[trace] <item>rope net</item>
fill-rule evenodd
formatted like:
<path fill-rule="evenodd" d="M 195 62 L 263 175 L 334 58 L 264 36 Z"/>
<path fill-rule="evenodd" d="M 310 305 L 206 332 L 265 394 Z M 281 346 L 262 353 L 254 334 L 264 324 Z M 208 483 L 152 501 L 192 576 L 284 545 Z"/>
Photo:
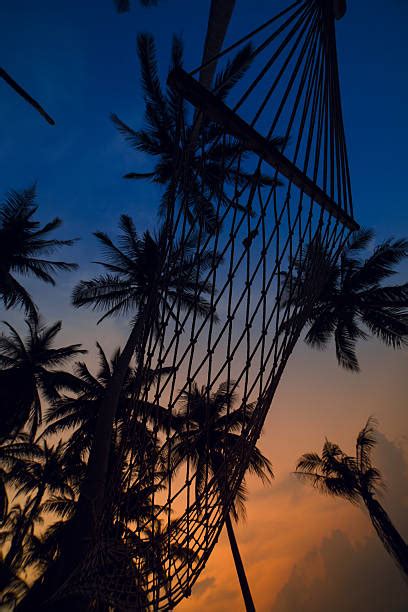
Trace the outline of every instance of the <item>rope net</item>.
<path fill-rule="evenodd" d="M 98 521 L 97 536 L 86 559 L 58 593 L 58 598 L 73 592 L 87 596 L 94 606 L 119 610 L 170 609 L 189 594 L 219 537 L 226 516 L 233 508 L 284 368 L 325 279 L 326 263 L 335 259 L 354 228 L 350 182 L 341 107 L 334 23 L 331 1 L 306 0 L 287 5 L 258 29 L 225 50 L 216 60 L 221 61 L 250 42 L 252 62 L 228 99 L 216 82 L 213 92 L 206 91 L 195 78 L 202 67 L 189 74 L 178 68 L 172 73 L 169 86 L 180 109 L 179 148 L 176 171 L 164 196 L 160 279 L 143 311 L 134 393 L 125 417 L 114 425 L 113 455 L 103 512 Z M 186 106 L 195 120 L 191 128 L 183 124 Z"/>

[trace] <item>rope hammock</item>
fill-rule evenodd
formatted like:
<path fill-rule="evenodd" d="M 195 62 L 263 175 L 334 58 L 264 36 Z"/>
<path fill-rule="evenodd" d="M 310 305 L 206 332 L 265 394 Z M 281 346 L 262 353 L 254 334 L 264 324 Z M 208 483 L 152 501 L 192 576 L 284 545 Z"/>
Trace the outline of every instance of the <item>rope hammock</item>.
<path fill-rule="evenodd" d="M 358 227 L 353 218 L 352 197 L 341 106 L 334 20 L 342 14 L 341 4 L 322 0 L 299 0 L 281 10 L 268 21 L 214 58 L 218 61 L 251 42 L 253 61 L 226 104 L 216 89 L 210 92 L 195 79 L 203 65 L 189 74 L 178 68 L 170 76 L 170 85 L 179 95 L 177 104 L 190 106 L 196 122 L 189 132 L 180 120 L 179 133 L 183 153 L 168 193 L 165 223 L 166 246 L 163 267 L 164 276 L 181 265 L 194 265 L 198 282 L 189 308 L 182 308 L 176 292 L 163 295 L 154 307 L 160 315 L 155 326 L 147 323 L 138 356 L 138 380 L 127 418 L 121 426 L 121 442 L 109 478 L 106 501 L 88 557 L 54 597 L 58 598 L 74 593 L 86 595 L 97 606 L 110 606 L 116 610 L 171 609 L 190 593 L 218 539 L 226 517 L 233 504 L 288 359 L 325 279 L 325 262 L 336 260 L 351 231 Z M 211 408 L 219 400 L 224 404 L 217 435 L 222 444 L 215 455 L 210 448 L 215 434 Z M 234 426 L 235 444 L 221 426 L 237 408 L 241 416 Z M 210 157 L 215 148 L 225 152 L 223 163 L 215 170 Z M 197 202 L 213 206 L 210 220 L 198 212 Z M 209 305 L 204 313 L 197 304 L 204 291 Z M 192 455 L 199 450 L 206 460 L 199 465 Z M 165 368 L 161 376 L 151 378 L 145 373 Z M 197 447 L 182 454 L 190 438 Z M 156 419 L 143 407 L 156 406 Z M 228 153 L 237 141 L 240 145 L 233 157 Z M 197 413 L 204 414 L 199 428 L 195 423 Z"/>

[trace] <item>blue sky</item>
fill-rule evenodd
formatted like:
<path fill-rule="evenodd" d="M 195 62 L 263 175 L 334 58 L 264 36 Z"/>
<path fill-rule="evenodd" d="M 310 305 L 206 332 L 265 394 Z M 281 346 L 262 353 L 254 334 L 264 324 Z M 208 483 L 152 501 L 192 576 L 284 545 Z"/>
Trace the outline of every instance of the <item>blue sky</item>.
<path fill-rule="evenodd" d="M 162 75 L 166 74 L 169 50 L 173 32 L 184 37 L 187 69 L 200 65 L 209 1 L 190 3 L 185 0 L 162 0 L 156 8 L 145 9 L 135 1 L 130 13 L 117 15 L 111 0 L 85 2 L 79 1 L 21 0 L 2 2 L 0 8 L 1 37 L 0 52 L 4 67 L 39 100 L 56 121 L 56 127 L 50 126 L 1 82 L 0 171 L 1 193 L 37 182 L 41 218 L 45 220 L 57 214 L 64 219 L 64 235 L 82 237 L 67 256 L 81 264 L 81 272 L 61 278 L 57 293 L 34 285 L 33 291 L 44 299 L 40 306 L 47 316 L 53 317 L 52 307 L 58 303 L 59 316 L 73 317 L 68 308 L 71 287 L 81 277 L 87 277 L 94 268 L 90 263 L 98 257 L 97 244 L 91 233 L 97 229 L 114 231 L 120 214 L 125 211 L 133 216 L 139 229 L 154 226 L 158 192 L 152 185 L 122 180 L 124 172 L 149 170 L 149 160 L 123 142 L 109 118 L 113 111 L 135 128 L 143 124 L 143 105 L 136 52 L 136 36 L 139 31 L 151 31 L 156 38 Z M 337 28 L 345 121 L 354 193 L 355 215 L 360 224 L 375 227 L 379 239 L 395 234 L 408 236 L 408 218 L 406 202 L 407 126 L 408 81 L 406 74 L 407 43 L 405 33 L 408 5 L 404 0 L 373 0 L 368 11 L 366 0 L 354 0 Z M 238 0 L 227 42 L 235 40 L 269 18 L 270 0 Z"/>
<path fill-rule="evenodd" d="M 162 0 L 157 8 L 144 9 L 134 0 L 131 13 L 116 15 L 112 0 L 2 0 L 0 7 L 0 53 L 2 65 L 41 102 L 57 123 L 52 128 L 0 81 L 0 189 L 2 193 L 38 182 L 39 217 L 44 221 L 58 214 L 65 220 L 61 236 L 82 238 L 65 256 L 81 265 L 78 272 L 60 277 L 57 289 L 28 283 L 47 319 L 65 319 L 64 339 L 83 342 L 88 349 L 94 344 L 96 333 L 105 346 L 117 346 L 127 327 L 124 321 L 109 321 L 96 331 L 96 316 L 91 312 L 73 312 L 68 303 L 73 284 L 95 270 L 92 261 L 99 257 L 92 231 L 99 229 L 114 233 L 120 213 L 131 213 L 140 229 L 154 226 L 158 193 L 152 186 L 121 179 L 124 172 L 148 170 L 149 160 L 127 147 L 109 119 L 111 111 L 136 128 L 143 124 L 143 106 L 136 53 L 136 34 L 143 30 L 155 34 L 163 76 L 166 71 L 172 33 L 184 36 L 187 69 L 199 66 L 210 1 Z M 355 215 L 360 224 L 375 228 L 379 240 L 391 235 L 408 236 L 407 187 L 408 83 L 407 0 L 349 0 L 349 10 L 337 29 L 344 113 L 353 186 Z M 288 369 L 266 427 L 263 442 L 274 463 L 278 483 L 273 498 L 265 494 L 265 502 L 271 510 L 270 528 L 289 529 L 278 509 L 286 506 L 278 494 L 300 453 L 319 449 L 325 434 L 349 448 L 356 433 L 370 413 L 376 413 L 391 439 L 406 435 L 407 357 L 369 342 L 361 352 L 363 374 L 355 377 L 336 368 L 334 354 L 311 353 L 300 344 L 293 363 Z M 289 508 L 298 508 L 303 531 L 316 538 L 329 534 L 329 526 L 340 529 L 350 537 L 360 528 L 360 519 L 336 504 L 321 506 L 322 501 L 296 489 L 296 505 L 290 500 Z M 267 592 L 276 575 L 275 593 L 288 577 L 293 563 L 307 553 L 310 542 L 295 541 L 289 554 L 287 543 L 267 554 L 274 572 L 257 572 L 268 584 L 259 584 L 259 597 Z M 274 4 L 271 0 L 238 0 L 228 39 L 232 41 L 267 19 Z M 245 555 L 259 554 L 253 547 L 269 541 L 269 532 L 256 539 L 251 529 L 264 524 L 259 518 L 260 509 L 254 493 L 254 503 L 248 505 L 249 527 L 238 531 Z M 214 566 L 226 584 L 231 584 L 236 596 L 234 569 L 222 560 Z M 8 313 L 7 318 L 21 325 L 22 313 Z M 238 611 L 241 600 L 237 596 L 232 603 Z M 384 571 L 393 570 L 384 560 Z M 211 566 L 204 578 L 211 580 Z"/>
<path fill-rule="evenodd" d="M 57 211 L 65 220 L 67 231 L 83 237 L 78 253 L 81 258 L 89 252 L 87 234 L 93 228 L 109 228 L 122 211 L 132 212 L 141 227 L 151 222 L 151 212 L 158 196 L 151 187 L 121 180 L 124 171 L 145 169 L 148 162 L 125 145 L 109 120 L 109 113 L 114 112 L 134 126 L 141 125 L 143 110 L 135 49 L 136 33 L 141 30 L 150 31 L 156 36 L 161 64 L 165 70 L 172 32 L 180 33 L 185 39 L 187 66 L 193 68 L 199 64 L 209 3 L 177 0 L 161 0 L 159 7 L 146 9 L 135 2 L 131 13 L 116 15 L 111 0 L 84 2 L 77 0 L 56 3 L 48 0 L 2 1 L 0 11 L 2 33 L 0 45 L 3 65 L 40 100 L 56 121 L 56 128 L 49 127 L 3 84 L 1 91 L 2 116 L 0 152 L 1 189 L 18 188 L 37 181 L 42 213 L 45 217 Z M 380 235 L 408 232 L 408 218 L 405 205 L 405 193 L 408 80 L 406 76 L 407 45 L 405 33 L 408 5 L 404 0 L 371 1 L 353 0 L 346 17 L 338 26 L 338 38 L 345 118 L 353 183 L 356 215 L 361 224 L 374 226 Z M 267 18 L 271 2 L 239 0 L 228 38 L 234 39 Z"/>

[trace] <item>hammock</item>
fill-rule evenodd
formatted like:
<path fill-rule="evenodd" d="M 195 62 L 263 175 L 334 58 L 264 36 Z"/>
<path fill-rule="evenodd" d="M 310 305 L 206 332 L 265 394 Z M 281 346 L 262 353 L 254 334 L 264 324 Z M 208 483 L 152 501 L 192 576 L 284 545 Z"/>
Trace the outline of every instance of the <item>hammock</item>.
<path fill-rule="evenodd" d="M 75 593 L 86 595 L 94 605 L 110 606 L 116 610 L 171 609 L 189 594 L 214 548 L 248 466 L 249 456 L 259 437 L 286 364 L 325 279 L 325 262 L 335 260 L 356 225 L 353 214 L 350 180 L 341 107 L 334 18 L 342 16 L 342 3 L 322 0 L 300 0 L 284 7 L 264 24 L 223 51 L 215 60 L 228 59 L 233 51 L 251 41 L 253 62 L 226 105 L 216 91 L 205 90 L 195 78 L 203 65 L 189 74 L 178 68 L 171 74 L 170 85 L 180 94 L 179 104 L 191 105 L 195 118 L 193 136 L 200 149 L 199 161 L 181 160 L 170 193 L 165 225 L 168 238 L 163 267 L 176 264 L 171 256 L 175 243 L 186 245 L 185 256 L 201 262 L 211 309 L 203 316 L 193 298 L 190 309 L 182 310 L 176 295 L 169 310 L 164 309 L 156 330 L 150 329 L 144 340 L 142 365 L 145 371 L 168 367 L 167 374 L 139 385 L 124 429 L 121 460 L 111 472 L 106 505 L 99 522 L 98 535 L 86 560 L 56 594 L 56 598 Z M 233 409 L 233 398 L 249 415 L 238 428 L 237 444 L 224 447 L 221 462 L 214 466 L 209 459 L 197 485 L 197 465 L 190 456 L 174 458 L 173 450 L 181 438 L 176 424 L 180 403 L 200 387 L 208 402 L 220 386 L 232 401 L 227 402 L 226 415 Z M 191 198 L 211 199 L 214 209 L 211 231 L 187 209 L 186 194 L 191 184 Z M 233 160 L 227 155 L 216 186 L 208 163 L 212 146 L 227 151 L 231 141 L 242 145 Z M 141 409 L 143 402 L 166 408 L 167 422 L 151 420 Z M 129 491 L 137 498 L 138 510 L 130 501 Z M 190 421 L 187 417 L 184 435 L 189 436 Z M 180 197 L 176 188 L 182 184 L 184 196 Z M 180 141 L 187 129 L 180 124 Z M 160 447 L 160 461 L 155 455 Z"/>

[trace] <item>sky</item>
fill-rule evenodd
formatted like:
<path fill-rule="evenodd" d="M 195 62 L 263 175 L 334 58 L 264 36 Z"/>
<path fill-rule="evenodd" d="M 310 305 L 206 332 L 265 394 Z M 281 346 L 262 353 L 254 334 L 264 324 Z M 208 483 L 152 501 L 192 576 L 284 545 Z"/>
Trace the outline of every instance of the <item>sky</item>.
<path fill-rule="evenodd" d="M 45 318 L 64 321 L 62 340 L 83 342 L 93 361 L 95 337 L 112 350 L 124 339 L 128 327 L 123 320 L 111 321 L 97 328 L 94 313 L 73 311 L 69 305 L 73 284 L 94 272 L 98 250 L 92 232 L 98 229 L 113 231 L 121 212 L 131 213 L 139 228 L 154 227 L 158 193 L 152 186 L 121 179 L 124 172 L 149 170 L 147 158 L 127 147 L 108 118 L 113 111 L 135 128 L 143 125 L 143 103 L 139 80 L 135 41 L 138 31 L 154 33 L 161 69 L 165 75 L 172 33 L 184 36 L 187 68 L 199 66 L 209 6 L 209 1 L 161 0 L 159 6 L 147 9 L 134 2 L 130 14 L 116 15 L 111 0 L 90 1 L 4 0 L 0 3 L 0 53 L 3 66 L 39 100 L 57 123 L 51 128 L 4 84 L 0 82 L 0 187 L 2 193 L 37 183 L 40 219 L 46 220 L 58 214 L 65 221 L 60 236 L 82 238 L 64 256 L 80 264 L 79 271 L 59 277 L 57 289 L 29 284 Z M 272 486 L 265 489 L 251 481 L 247 521 L 237 527 L 237 535 L 257 609 L 262 612 L 320 612 L 333 603 L 335 611 L 373 610 L 399 612 L 408 607 L 408 592 L 393 565 L 373 535 L 368 519 L 361 510 L 341 501 L 325 498 L 296 481 L 292 473 L 297 458 L 305 451 L 321 449 L 325 435 L 352 453 L 355 436 L 370 414 L 378 416 L 381 432 L 377 456 L 389 486 L 382 501 L 403 534 L 408 538 L 407 507 L 408 475 L 407 352 L 394 352 L 371 340 L 358 350 L 363 372 L 356 376 L 338 369 L 333 352 L 312 352 L 300 343 L 288 366 L 264 428 L 261 446 L 273 463 L 276 477 Z M 391 236 L 408 236 L 407 188 L 406 181 L 408 119 L 406 112 L 408 97 L 406 24 L 408 9 L 406 0 L 350 0 L 347 15 L 337 26 L 343 105 L 357 222 L 375 229 L 378 241 Z M 179 610 L 243 610 L 243 606 L 226 537 L 222 537 L 192 594 Z M 231 42 L 269 18 L 272 4 L 269 0 L 238 0 L 227 40 Z M 7 313 L 7 319 L 21 327 L 21 313 Z M 406 278 L 407 268 L 401 268 L 401 278 Z"/>

